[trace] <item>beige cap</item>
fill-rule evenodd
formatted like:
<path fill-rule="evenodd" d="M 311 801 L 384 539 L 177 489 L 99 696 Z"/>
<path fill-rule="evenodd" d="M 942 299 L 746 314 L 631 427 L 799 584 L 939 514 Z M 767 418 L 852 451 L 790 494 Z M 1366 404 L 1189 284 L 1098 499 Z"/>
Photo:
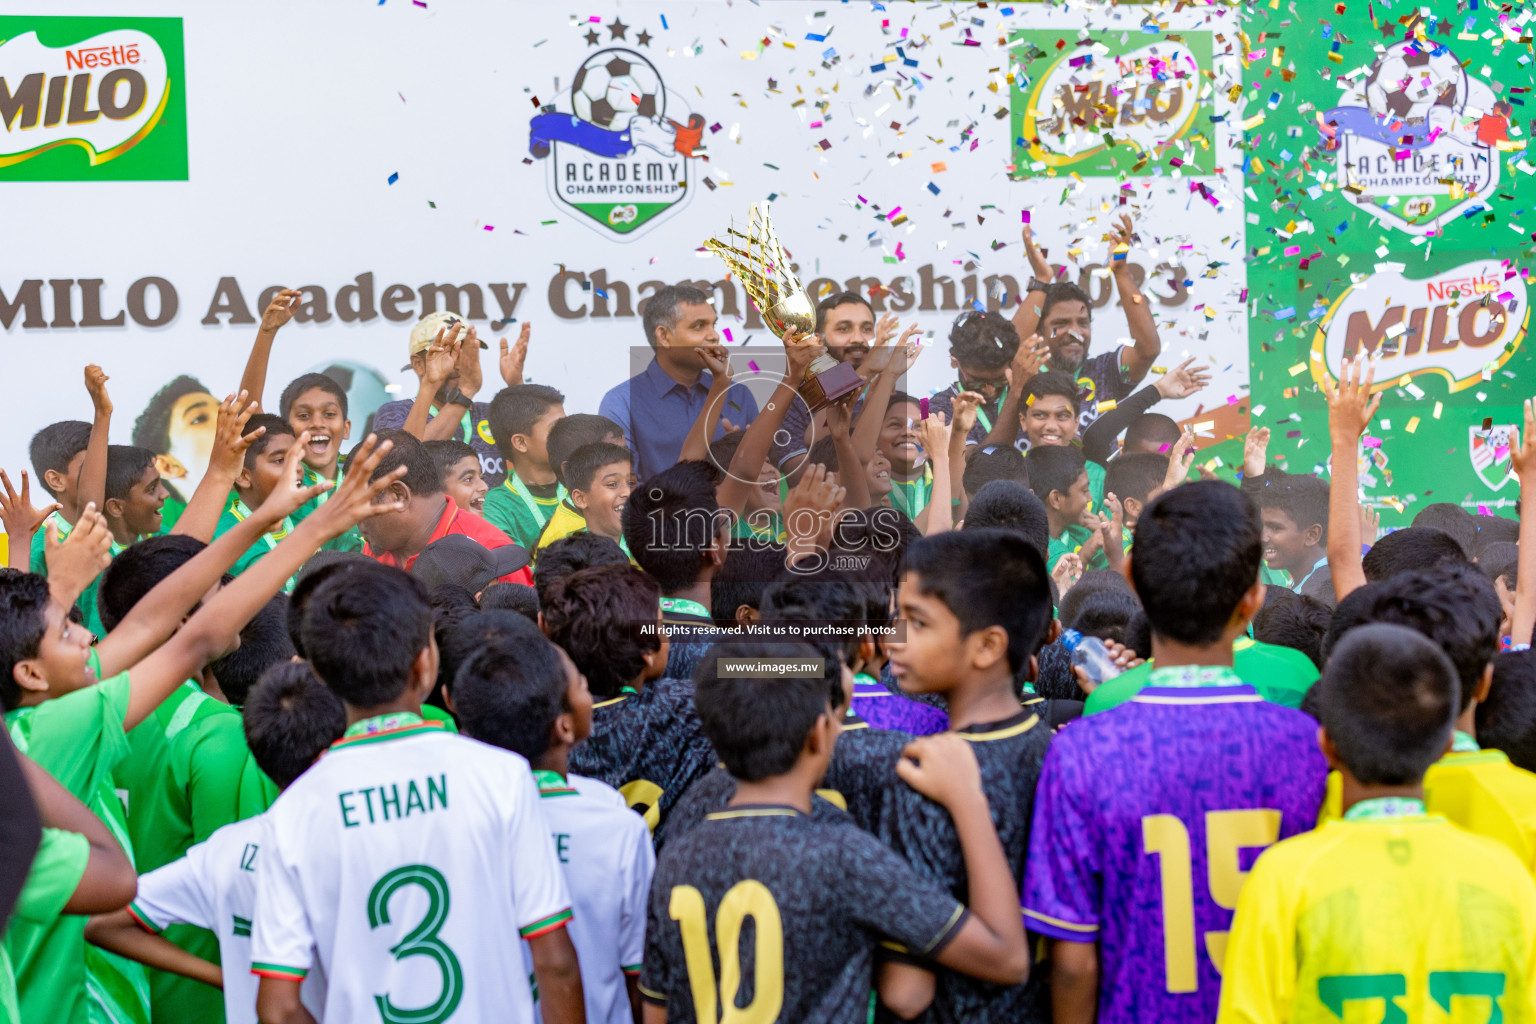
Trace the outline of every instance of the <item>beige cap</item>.
<path fill-rule="evenodd" d="M 465 322 L 463 317 L 455 311 L 443 310 L 426 314 L 413 326 L 408 343 L 408 358 L 427 349 L 435 342 L 439 330 Z M 488 345 L 483 339 L 479 343 L 481 349 L 488 349 Z M 412 367 L 409 362 L 402 368 L 401 372 L 409 371 Z"/>

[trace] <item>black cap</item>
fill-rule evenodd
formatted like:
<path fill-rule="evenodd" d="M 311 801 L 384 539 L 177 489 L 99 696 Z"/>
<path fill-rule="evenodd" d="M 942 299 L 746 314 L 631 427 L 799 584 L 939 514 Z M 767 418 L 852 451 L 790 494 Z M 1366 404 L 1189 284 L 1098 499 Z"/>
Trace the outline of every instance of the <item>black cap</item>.
<path fill-rule="evenodd" d="M 419 554 L 410 571 L 422 580 L 429 591 L 445 584 L 459 585 L 476 595 L 498 579 L 516 572 L 529 564 L 530 558 L 527 549 L 514 544 L 489 549 L 467 536 L 455 534 L 444 537 L 431 543 Z"/>

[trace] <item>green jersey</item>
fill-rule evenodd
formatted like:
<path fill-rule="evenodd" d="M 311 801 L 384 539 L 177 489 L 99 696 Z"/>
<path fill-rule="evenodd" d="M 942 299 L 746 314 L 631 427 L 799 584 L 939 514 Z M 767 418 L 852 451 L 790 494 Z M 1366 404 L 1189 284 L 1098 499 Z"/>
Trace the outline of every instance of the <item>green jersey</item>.
<path fill-rule="evenodd" d="M 1073 524 L 1067 526 L 1061 535 L 1049 538 L 1048 569 L 1053 569 L 1062 556 L 1069 553 L 1078 553 L 1093 533 L 1085 527 Z M 1085 466 L 1090 492 L 1089 511 L 1106 512 L 1104 484 L 1106 473 L 1103 467 L 1094 462 L 1086 462 Z M 1084 570 L 1109 568 L 1109 562 L 1101 547 L 1084 566 Z M 1122 544 L 1123 550 L 1129 550 L 1133 532 L 1127 528 L 1123 531 Z"/>
<path fill-rule="evenodd" d="M 891 481 L 893 486 L 889 496 L 892 506 L 898 509 L 915 521 L 931 500 L 933 477 L 931 465 L 925 462 L 919 475 L 909 480 L 899 480 L 893 474 Z"/>
<path fill-rule="evenodd" d="M 11 927 L 46 929 L 58 920 L 84 875 L 89 859 L 89 843 L 83 835 L 57 829 L 45 828 L 36 854 L 14 908 Z M 21 1018 L 17 998 L 17 985 L 8 951 L 10 942 L 0 943 L 0 1024 L 19 1024 Z"/>
<path fill-rule="evenodd" d="M 544 494 L 537 493 L 514 473 L 510 471 L 502 485 L 490 490 L 485 497 L 482 517 L 508 535 L 516 543 L 532 552 L 536 546 L 541 532 L 560 504 L 568 496 L 565 487 L 557 483 L 552 490 L 545 486 L 534 485 Z"/>
<path fill-rule="evenodd" d="M 1318 669 L 1307 656 L 1291 648 L 1267 644 L 1245 637 L 1233 643 L 1233 669 L 1243 682 L 1255 688 L 1266 701 L 1298 709 L 1306 693 L 1319 677 Z M 1101 684 L 1088 698 L 1084 707 L 1084 715 L 1101 712 L 1128 701 L 1147 685 L 1154 664 L 1151 660 Z"/>
<path fill-rule="evenodd" d="M 322 546 L 321 550 L 348 551 L 362 552 L 364 548 L 364 541 L 358 529 L 354 526 L 345 533 Z M 289 519 L 294 526 L 300 523 L 328 500 L 335 489 L 334 487 L 312 499 L 290 515 Z M 323 478 L 305 463 L 302 470 L 304 485 L 309 486 L 319 482 Z M 340 486 L 344 476 L 344 462 L 338 464 L 338 473 L 334 482 L 336 487 Z"/>
<path fill-rule="evenodd" d="M 60 917 L 44 927 L 15 920 L 4 938 L 18 978 L 22 1018 L 30 1024 L 84 1024 L 87 1020 L 146 1024 L 149 1020 L 148 988 L 142 966 L 84 943 L 84 917 Z M 38 705 L 9 711 L 4 718 L 17 749 L 33 759 L 104 821 L 130 857 L 134 854 L 112 770 L 130 751 L 123 725 L 131 689 L 126 671 L 94 685 Z"/>
<path fill-rule="evenodd" d="M 290 534 L 295 524 L 291 516 L 285 518 L 275 529 L 262 534 L 235 562 L 228 572 L 232 575 L 238 576 L 271 551 Z M 251 511 L 238 494 L 232 492 L 215 527 L 214 538 L 223 536 L 251 515 Z M 292 577 L 284 585 L 284 591 L 291 591 L 295 581 Z"/>
<path fill-rule="evenodd" d="M 136 866 L 141 875 L 175 860 L 223 826 L 266 810 L 276 790 L 258 770 L 245 742 L 241 715 L 236 709 L 205 694 L 194 681 L 183 684 L 129 734 L 130 754 L 114 773 L 128 797 L 128 828 L 136 853 Z M 222 1021 L 224 1008 L 221 992 L 199 982 L 157 970 L 148 970 L 150 994 L 155 1021 Z M 218 939 L 211 931 L 177 924 L 166 930 L 165 937 L 188 952 L 219 963 Z"/>
<path fill-rule="evenodd" d="M 82 613 L 84 626 L 99 637 L 106 634 L 97 609 L 97 589 L 101 578 L 98 574 L 76 601 Z M 30 571 L 47 578 L 46 549 L 46 522 L 32 537 L 30 552 Z M 65 520 L 56 510 L 48 519 L 56 525 L 60 543 L 68 536 L 74 527 Z M 113 556 L 121 550 L 114 542 Z"/>

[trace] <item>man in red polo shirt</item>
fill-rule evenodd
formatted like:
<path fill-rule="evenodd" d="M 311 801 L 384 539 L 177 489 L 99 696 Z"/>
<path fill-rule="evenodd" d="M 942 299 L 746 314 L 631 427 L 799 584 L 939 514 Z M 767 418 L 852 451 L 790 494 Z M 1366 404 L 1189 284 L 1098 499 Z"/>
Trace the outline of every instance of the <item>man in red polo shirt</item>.
<path fill-rule="evenodd" d="M 410 571 L 418 555 L 432 542 L 451 535 L 463 535 L 490 549 L 517 546 L 507 535 L 477 515 L 459 508 L 442 488 L 434 460 L 418 439 L 402 430 L 378 430 L 379 441 L 389 440 L 394 446 L 380 462 L 373 479 L 404 465 L 408 471 L 377 496 L 376 504 L 400 503 L 401 510 L 372 517 L 361 527 L 368 555 L 381 563 Z M 503 581 L 532 585 L 532 573 L 526 566 L 525 553 L 523 567 L 499 579 Z"/>

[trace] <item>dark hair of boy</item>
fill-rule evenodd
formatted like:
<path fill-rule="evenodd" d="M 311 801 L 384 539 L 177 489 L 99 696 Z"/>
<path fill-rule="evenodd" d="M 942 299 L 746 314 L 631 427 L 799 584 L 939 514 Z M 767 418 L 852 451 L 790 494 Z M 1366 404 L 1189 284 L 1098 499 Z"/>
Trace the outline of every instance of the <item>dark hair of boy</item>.
<path fill-rule="evenodd" d="M 457 671 L 450 685 L 454 709 L 464 733 L 472 738 L 516 753 L 534 763 L 549 750 L 554 722 L 563 711 L 569 711 L 567 671 L 556 646 L 535 631 L 524 635 L 502 637 L 472 653 Z"/>
<path fill-rule="evenodd" d="M 343 421 L 348 418 L 348 398 L 345 390 L 334 378 L 322 373 L 306 373 L 292 380 L 282 391 L 279 401 L 279 415 L 286 421 L 289 417 L 292 407 L 299 397 L 309 390 L 319 390 L 333 397 L 339 405 Z M 251 428 L 247 425 L 247 433 Z"/>
<path fill-rule="evenodd" d="M 396 481 L 406 486 L 413 496 L 427 496 L 442 493 L 443 487 L 434 458 L 419 439 L 402 429 L 387 429 L 376 432 L 378 443 L 391 442 L 392 447 L 381 459 L 377 468 L 369 479 L 373 482 L 402 466 L 407 468 L 407 473 Z M 355 445 L 347 460 L 352 461 L 366 440 Z"/>
<path fill-rule="evenodd" d="M 307 662 L 284 661 L 272 665 L 251 689 L 243 706 L 242 713 L 246 742 L 258 767 L 281 789 L 285 789 L 317 760 L 331 744 L 342 737 L 347 726 L 346 710 L 340 699 L 324 685 Z"/>
<path fill-rule="evenodd" d="M 109 632 L 117 627 L 137 603 L 157 585 L 200 553 L 208 545 L 193 537 L 175 534 L 146 539 L 130 546 L 114 558 L 100 577 L 97 590 L 97 610 L 103 625 Z"/>
<path fill-rule="evenodd" d="M 662 642 L 656 632 L 642 633 L 643 625 L 656 622 L 661 589 L 653 578 L 626 563 L 585 569 L 553 581 L 541 606 L 544 629 L 550 640 L 565 649 L 587 680 L 594 697 L 607 700 L 618 696 L 645 670 L 645 656 L 659 650 Z"/>
<path fill-rule="evenodd" d="M 135 421 L 131 437 L 132 445 L 158 452 L 168 451 L 170 446 L 169 428 L 174 405 L 182 397 L 193 394 L 208 393 L 206 388 L 199 380 L 187 375 L 180 375 L 163 386 L 150 400 Z"/>
<path fill-rule="evenodd" d="M 1303 535 L 1314 526 L 1321 528 L 1315 546 L 1326 546 L 1329 517 L 1329 484 L 1318 477 L 1307 474 L 1284 474 L 1275 485 L 1264 488 L 1256 497 L 1261 511 L 1268 508 L 1277 509 L 1290 518 Z"/>
<path fill-rule="evenodd" d="M 833 529 L 831 554 L 848 553 L 870 558 L 870 573 L 887 579 L 893 586 L 899 584 L 907 549 L 923 536 L 913 522 L 898 509 L 877 506 L 867 509 L 856 509 L 845 512 Z"/>
<path fill-rule="evenodd" d="M 336 574 L 366 567 L 377 567 L 378 563 L 361 552 L 335 551 L 321 550 L 311 557 L 297 575 L 294 587 L 290 593 L 285 616 L 287 634 L 299 657 L 305 656 L 300 626 L 303 611 L 309 599 L 322 583 Z"/>
<path fill-rule="evenodd" d="M 1375 543 L 1362 559 L 1362 570 L 1368 582 L 1383 582 L 1405 572 L 1433 567 L 1443 562 L 1466 562 L 1466 554 L 1456 540 L 1442 530 L 1423 526 L 1413 526 L 1387 533 Z"/>
<path fill-rule="evenodd" d="M 47 611 L 50 600 L 49 585 L 45 577 L 0 566 L 0 674 L 0 700 L 5 711 L 15 710 L 20 704 L 25 694 L 15 678 L 16 662 L 36 657 L 47 626 Z"/>
<path fill-rule="evenodd" d="M 1253 620 L 1253 638 L 1261 643 L 1292 648 L 1306 655 L 1320 670 L 1323 666 L 1322 643 L 1332 621 L 1332 609 L 1319 600 L 1275 587 L 1267 590 L 1265 603 Z"/>
<path fill-rule="evenodd" d="M 1455 539 L 1465 557 L 1470 560 L 1474 550 L 1477 533 L 1477 522 L 1473 516 L 1458 505 L 1447 502 L 1436 502 L 1428 505 L 1418 511 L 1412 521 L 1412 526 L 1438 529 Z"/>
<path fill-rule="evenodd" d="M 1317 685 L 1326 752 L 1362 784 L 1370 786 L 1407 786 L 1419 783 L 1427 769 L 1446 752 L 1457 715 L 1459 696 L 1455 669 L 1437 645 L 1410 628 L 1378 622 L 1353 629 L 1336 647 Z"/>
<path fill-rule="evenodd" d="M 539 551 L 539 557 L 534 567 L 534 585 L 541 608 L 545 602 L 553 582 L 580 570 L 602 565 L 629 565 L 629 560 L 622 548 L 612 538 L 581 531 L 562 538 Z"/>
<path fill-rule="evenodd" d="M 745 431 L 733 431 L 710 443 L 708 461 L 712 467 L 723 476 L 728 470 L 742 439 L 745 435 Z"/>
<path fill-rule="evenodd" d="M 1011 321 L 995 310 L 984 313 L 965 316 L 954 325 L 949 334 L 950 354 L 960 367 L 967 371 L 998 374 L 1012 362 L 1020 343 L 1017 329 Z"/>
<path fill-rule="evenodd" d="M 806 460 L 808 464 L 819 464 L 825 466 L 829 473 L 840 472 L 841 469 L 836 450 L 836 439 L 830 436 L 822 436 L 811 446 Z"/>
<path fill-rule="evenodd" d="M 1130 563 L 1132 582 L 1156 635 L 1184 644 L 1203 647 L 1220 641 L 1245 595 L 1257 583 L 1262 557 L 1261 525 L 1258 510 L 1241 491 L 1221 481 L 1195 481 L 1180 486 L 1150 502 L 1137 521 Z"/>
<path fill-rule="evenodd" d="M 827 314 L 841 305 L 858 304 L 865 306 L 873 318 L 874 314 L 873 307 L 867 298 L 855 291 L 842 291 L 830 295 L 818 302 L 816 306 L 816 314 L 814 332 L 819 335 L 823 333 Z"/>
<path fill-rule="evenodd" d="M 525 584 L 497 582 L 488 587 L 481 593 L 479 601 L 480 609 L 486 611 L 497 610 L 512 611 L 536 622 L 539 614 L 539 605 L 537 593 L 533 587 Z"/>
<path fill-rule="evenodd" d="M 631 495 L 623 511 L 624 536 L 631 554 L 640 567 L 657 579 L 665 596 L 670 596 L 713 576 L 724 553 L 720 542 L 727 530 L 728 519 L 718 506 L 710 465 L 700 461 L 683 461 L 641 483 Z"/>
<path fill-rule="evenodd" d="M 786 572 L 764 590 L 760 610 L 764 622 L 780 624 L 793 623 L 818 627 L 833 626 L 848 627 L 848 635 L 836 636 L 825 647 L 826 655 L 837 657 L 851 669 L 857 656 L 863 632 L 867 624 L 866 595 L 859 581 L 842 572 L 826 569 L 812 576 Z"/>
<path fill-rule="evenodd" d="M 807 643 L 724 642 L 714 645 L 695 672 L 694 700 L 705 735 L 731 776 L 749 783 L 787 773 L 798 760 L 806 739 L 821 715 L 830 714 L 827 687 L 823 677 L 758 679 L 720 677 L 718 670 L 719 659 L 821 659 L 821 652 Z"/>
<path fill-rule="evenodd" d="M 1086 462 L 1081 449 L 1074 445 L 1037 445 L 1029 450 L 1025 459 L 1030 475 L 1030 488 L 1046 508 L 1050 508 L 1050 496 L 1054 491 L 1065 497 L 1085 470 Z"/>
<path fill-rule="evenodd" d="M 1145 413 L 1133 421 L 1127 429 L 1123 441 L 1123 449 L 1128 453 L 1164 453 L 1179 440 L 1182 432 L 1176 421 L 1166 415 L 1155 413 Z"/>
<path fill-rule="evenodd" d="M 1020 534 L 1044 555 L 1049 545 L 1049 519 L 1044 503 L 1026 484 L 1010 480 L 994 480 L 983 486 L 970 501 L 962 526 L 964 530 L 996 528 L 1011 530 Z"/>
<path fill-rule="evenodd" d="M 1474 517 L 1476 531 L 1474 547 L 1477 562 L 1482 563 L 1484 552 L 1493 545 L 1504 543 L 1517 543 L 1519 524 L 1517 519 L 1488 515 L 1479 515 Z"/>
<path fill-rule="evenodd" d="M 1044 322 L 1051 308 L 1058 303 L 1065 301 L 1074 301 L 1083 303 L 1091 317 L 1093 305 L 1092 299 L 1084 289 L 1077 284 L 1065 281 L 1055 281 L 1047 284 L 1039 309 L 1038 316 L 1040 323 Z"/>
<path fill-rule="evenodd" d="M 527 435 L 531 433 L 535 424 L 554 406 L 563 406 L 565 395 L 549 385 L 524 383 L 503 388 L 492 398 L 487 416 L 490 431 L 500 454 L 509 461 L 513 456 L 512 437 L 518 434 Z"/>
<path fill-rule="evenodd" d="M 1476 733 L 1479 744 L 1486 749 L 1496 749 L 1505 753 L 1513 764 L 1527 771 L 1536 771 L 1536 652 L 1525 650 L 1500 653 L 1495 659 L 1493 684 L 1488 697 L 1476 710 Z"/>
<path fill-rule="evenodd" d="M 543 636 L 537 624 L 517 613 L 503 610 L 481 611 L 444 620 L 435 631 L 439 653 L 439 681 L 450 688 L 461 666 L 476 652 L 503 639 L 533 635 Z"/>
<path fill-rule="evenodd" d="M 104 498 L 108 501 L 115 500 L 126 501 L 131 491 L 143 478 L 146 472 L 155 466 L 156 454 L 149 449 L 137 446 L 109 445 Z"/>
<path fill-rule="evenodd" d="M 255 439 L 246 450 L 243 457 L 243 463 L 246 469 L 252 469 L 259 458 L 269 447 L 272 439 L 279 436 L 292 437 L 296 436 L 286 419 L 269 413 L 257 413 L 248 420 L 245 428 L 246 435 L 260 428 L 266 428 L 261 436 Z"/>
<path fill-rule="evenodd" d="M 1483 547 L 1478 554 L 1478 567 L 1493 583 L 1502 579 L 1506 590 L 1513 592 L 1518 578 L 1518 545 L 1512 542 L 1494 541 Z"/>
<path fill-rule="evenodd" d="M 1328 628 L 1323 637 L 1319 654 L 1325 664 L 1328 660 L 1333 649 L 1348 631 L 1365 622 L 1370 621 L 1368 617 L 1376 596 L 1384 590 L 1385 584 L 1369 583 L 1345 596 L 1333 609 Z M 1317 691 L 1315 686 L 1308 691 L 1308 698 L 1316 697 Z"/>
<path fill-rule="evenodd" d="M 288 599 L 286 594 L 276 594 L 241 631 L 239 647 L 210 664 L 209 668 L 226 700 L 235 707 L 243 707 L 255 685 L 272 666 L 289 661 L 295 656 L 296 651 L 286 631 Z"/>
<path fill-rule="evenodd" d="M 755 620 L 758 616 L 764 590 L 776 578 L 784 566 L 785 550 L 781 544 L 735 544 L 730 548 L 720 569 L 711 582 L 711 615 L 716 625 L 726 629 L 741 622 Z"/>
<path fill-rule="evenodd" d="M 654 349 L 657 345 L 656 330 L 664 326 L 670 328 L 676 325 L 681 315 L 679 307 L 686 304 L 713 304 L 712 294 L 691 285 L 681 284 L 662 287 L 644 300 L 640 312 L 648 344 Z"/>
<path fill-rule="evenodd" d="M 462 440 L 451 438 L 421 442 L 432 458 L 440 481 L 445 482 L 451 473 L 461 460 L 467 457 L 476 459 L 478 466 L 478 456 L 474 448 Z"/>
<path fill-rule="evenodd" d="M 915 579 L 918 593 L 939 599 L 958 620 L 962 637 L 996 625 L 1003 628 L 1008 638 L 1007 657 L 1010 672 L 1016 675 L 1041 645 L 1053 615 L 1047 572 L 1042 554 L 1019 534 L 1004 530 L 978 530 L 944 533 L 924 538 L 911 546 L 907 554 L 906 573 Z"/>
<path fill-rule="evenodd" d="M 565 416 L 552 425 L 546 440 L 546 451 L 551 469 L 559 482 L 564 484 L 563 465 L 574 451 L 588 444 L 624 436 L 622 427 L 607 417 L 594 414 L 577 413 Z"/>
<path fill-rule="evenodd" d="M 1063 625 L 1087 636 L 1123 643 L 1129 623 L 1141 609 L 1140 603 L 1133 593 L 1109 587 L 1102 587 L 1093 591 L 1079 604 L 1071 621 L 1063 621 Z"/>
<path fill-rule="evenodd" d="M 1038 373 L 1026 383 L 1023 393 L 1023 398 L 1026 405 L 1033 400 L 1051 396 L 1063 397 L 1070 402 L 1075 413 L 1081 413 L 1081 397 L 1077 383 L 1070 374 L 1063 371 L 1052 370 Z"/>
<path fill-rule="evenodd" d="M 1086 570 L 1078 580 L 1057 603 L 1056 617 L 1069 629 L 1077 615 L 1079 609 L 1089 596 L 1103 590 L 1114 590 L 1135 597 L 1134 590 L 1122 574 L 1109 569 Z"/>
<path fill-rule="evenodd" d="M 54 423 L 40 430 L 32 437 L 29 448 L 29 455 L 35 476 L 40 486 L 51 496 L 57 498 L 61 492 L 49 483 L 49 473 L 55 473 L 67 477 L 70 463 L 87 448 L 91 429 L 91 423 L 75 420 L 67 420 Z"/>
<path fill-rule="evenodd" d="M 400 570 L 381 566 L 379 572 L 341 572 L 319 585 L 302 612 L 301 629 L 305 649 L 317 674 L 349 706 L 360 709 L 379 707 L 399 698 L 410 680 L 414 662 L 429 654 L 432 644 L 432 614 L 425 589 L 419 580 Z"/>
<path fill-rule="evenodd" d="M 905 403 L 915 405 L 920 405 L 919 400 L 910 394 L 900 391 L 893 391 L 888 400 L 886 408 L 887 410 L 896 405 Z"/>
<path fill-rule="evenodd" d="M 1132 500 L 1144 506 L 1153 490 L 1161 486 L 1166 476 L 1168 464 L 1168 456 L 1142 452 L 1121 454 L 1108 462 L 1103 486 L 1106 493 L 1113 493 L 1123 502 Z"/>
<path fill-rule="evenodd" d="M 622 463 L 627 466 L 633 467 L 633 452 L 621 445 L 600 441 L 577 448 L 563 465 L 567 490 L 589 491 L 594 480 L 602 469 L 613 464 Z"/>
<path fill-rule="evenodd" d="M 973 499 L 982 487 L 994 480 L 1009 480 L 1028 486 L 1029 476 L 1024 458 L 1018 450 L 1008 445 L 999 445 L 970 450 L 963 472 L 962 487 L 967 497 Z"/>
<path fill-rule="evenodd" d="M 1431 569 L 1400 574 L 1384 584 L 1367 610 L 1363 621 L 1389 623 L 1410 628 L 1431 640 L 1444 652 L 1454 667 L 1461 689 L 1458 713 L 1465 711 L 1477 696 L 1499 648 L 1499 627 L 1504 613 L 1492 584 L 1472 566 L 1463 563 L 1441 565 Z"/>

